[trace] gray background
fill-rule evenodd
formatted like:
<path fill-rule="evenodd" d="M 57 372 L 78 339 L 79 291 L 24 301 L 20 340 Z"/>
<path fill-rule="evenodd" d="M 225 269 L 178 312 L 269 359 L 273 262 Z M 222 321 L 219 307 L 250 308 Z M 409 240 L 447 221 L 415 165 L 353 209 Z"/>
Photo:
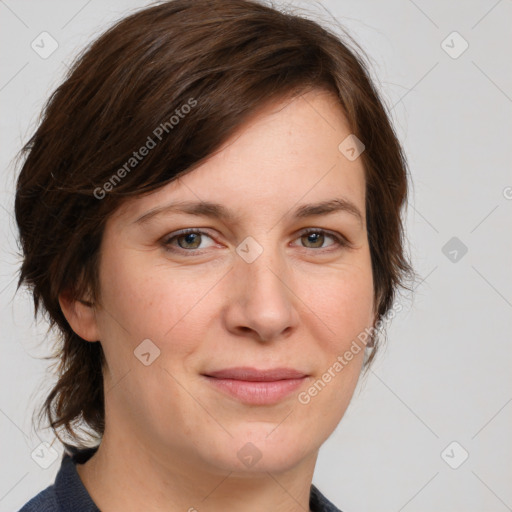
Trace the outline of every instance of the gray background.
<path fill-rule="evenodd" d="M 511 364 L 512 272 L 510 263 L 512 218 L 511 131 L 512 120 L 511 1 L 329 1 L 318 3 L 295 1 L 294 5 L 307 9 L 315 16 L 329 19 L 322 4 L 336 17 L 330 24 L 342 23 L 367 52 L 373 63 L 373 70 L 408 156 L 413 182 L 407 215 L 409 250 L 421 280 L 412 296 L 403 297 L 403 309 L 389 327 L 389 343 L 366 380 L 361 381 L 344 419 L 321 450 L 314 481 L 325 494 L 345 512 L 370 511 L 435 511 L 497 512 L 512 510 Z M 15 172 L 13 157 L 35 128 L 41 105 L 58 84 L 72 56 L 116 19 L 147 4 L 143 0 L 75 1 L 0 0 L 0 63 L 1 209 L 0 302 L 1 346 L 0 429 L 1 435 L 0 512 L 15 510 L 53 481 L 59 465 L 58 460 L 43 470 L 30 456 L 40 443 L 53 441 L 50 431 L 36 432 L 31 426 L 32 412 L 52 385 L 43 356 L 50 353 L 44 321 L 35 322 L 29 295 L 24 290 L 14 295 L 18 263 L 15 222 L 12 215 Z M 58 42 L 58 49 L 44 60 L 30 46 L 44 30 Z M 470 457 L 456 469 L 449 467 L 459 465 L 466 450 Z M 458 56 L 466 40 L 468 49 Z M 463 39 L 449 35 L 456 30 Z"/>

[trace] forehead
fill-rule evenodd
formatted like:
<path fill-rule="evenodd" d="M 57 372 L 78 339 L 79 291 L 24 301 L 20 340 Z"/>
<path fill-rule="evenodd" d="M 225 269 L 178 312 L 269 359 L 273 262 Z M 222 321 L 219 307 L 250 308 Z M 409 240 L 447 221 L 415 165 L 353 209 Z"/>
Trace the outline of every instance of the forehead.
<path fill-rule="evenodd" d="M 269 211 L 287 210 L 298 204 L 318 202 L 340 196 L 357 205 L 364 215 L 365 182 L 362 160 L 349 161 L 337 147 L 351 132 L 340 104 L 332 93 L 315 89 L 294 98 L 285 98 L 268 104 L 249 118 L 240 129 L 215 152 L 198 166 L 178 179 L 147 195 L 131 200 L 123 205 L 117 215 L 132 219 L 139 217 L 149 210 L 178 199 L 182 201 L 211 202 L 223 204 L 241 217 L 246 213 L 264 215 Z"/>

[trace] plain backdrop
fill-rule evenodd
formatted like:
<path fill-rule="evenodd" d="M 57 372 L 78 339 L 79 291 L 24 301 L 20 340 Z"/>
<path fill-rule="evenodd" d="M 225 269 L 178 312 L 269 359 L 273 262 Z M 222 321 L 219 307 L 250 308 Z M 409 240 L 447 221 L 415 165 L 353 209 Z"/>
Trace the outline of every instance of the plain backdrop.
<path fill-rule="evenodd" d="M 403 309 L 388 327 L 389 341 L 366 380 L 359 385 L 345 417 L 320 452 L 313 482 L 344 512 L 458 512 L 497 512 L 512 510 L 512 374 L 511 369 L 512 283 L 511 256 L 512 210 L 512 63 L 511 1 L 327 0 L 320 2 L 293 2 L 335 29 L 341 23 L 369 54 L 373 72 L 408 157 L 413 185 L 407 211 L 408 248 L 420 279 L 412 296 L 403 296 Z M 67 66 L 78 51 L 119 18 L 148 4 L 142 0 L 51 0 L 1 0 L 0 5 L 0 132 L 1 142 L 0 251 L 1 350 L 0 425 L 0 512 L 18 510 L 27 500 L 54 481 L 60 460 L 43 470 L 30 455 L 43 442 L 53 441 L 51 432 L 32 429 L 32 412 L 45 396 L 53 380 L 43 356 L 50 354 L 45 321 L 34 321 L 31 299 L 25 290 L 14 294 L 19 262 L 13 207 L 16 170 L 12 159 L 35 128 L 42 105 L 60 81 Z M 46 31 L 59 47 L 44 59 L 31 46 Z"/>

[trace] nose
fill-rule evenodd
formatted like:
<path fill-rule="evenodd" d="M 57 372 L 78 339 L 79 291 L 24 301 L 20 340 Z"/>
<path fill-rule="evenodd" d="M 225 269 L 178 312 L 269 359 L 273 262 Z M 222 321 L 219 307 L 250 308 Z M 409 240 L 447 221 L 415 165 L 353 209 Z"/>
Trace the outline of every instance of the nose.
<path fill-rule="evenodd" d="M 229 290 L 225 307 L 224 320 L 229 331 L 239 336 L 251 336 L 258 341 L 268 342 L 289 336 L 297 328 L 299 317 L 297 306 L 301 302 L 291 282 L 290 273 L 282 256 L 278 252 L 265 249 L 254 261 L 250 262 L 242 257 L 235 258 L 234 269 L 229 273 L 230 277 Z"/>

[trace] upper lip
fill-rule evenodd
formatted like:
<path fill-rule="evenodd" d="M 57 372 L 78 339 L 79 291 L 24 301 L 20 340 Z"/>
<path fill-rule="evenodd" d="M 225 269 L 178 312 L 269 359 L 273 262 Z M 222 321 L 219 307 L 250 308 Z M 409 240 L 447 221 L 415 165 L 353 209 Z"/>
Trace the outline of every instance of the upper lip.
<path fill-rule="evenodd" d="M 282 380 L 302 378 L 307 375 L 303 372 L 289 368 L 276 368 L 260 370 L 249 367 L 234 367 L 206 373 L 205 375 L 211 377 L 222 379 L 229 379 L 245 381 L 251 381 L 268 382 Z"/>

